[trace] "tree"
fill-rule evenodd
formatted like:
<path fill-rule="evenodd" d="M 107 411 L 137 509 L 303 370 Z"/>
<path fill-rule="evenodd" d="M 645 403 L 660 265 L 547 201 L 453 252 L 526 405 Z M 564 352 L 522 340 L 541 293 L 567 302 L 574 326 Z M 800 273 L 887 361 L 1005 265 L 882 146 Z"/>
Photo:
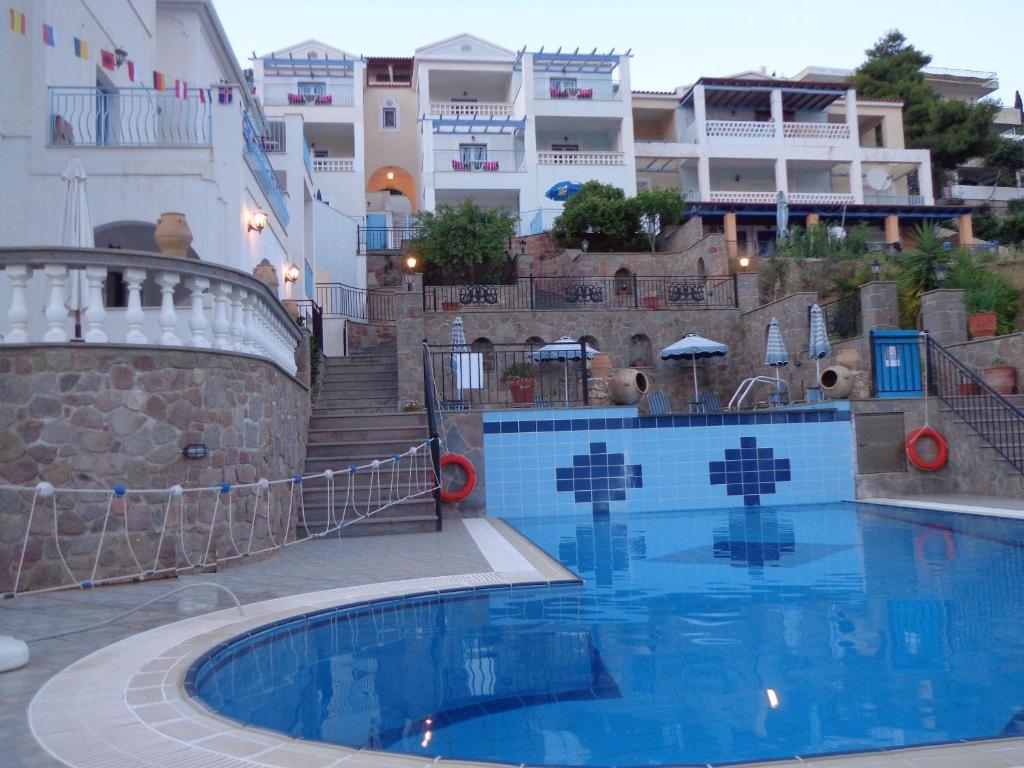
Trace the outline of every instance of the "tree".
<path fill-rule="evenodd" d="M 586 238 L 594 250 L 615 250 L 635 247 L 640 229 L 640 214 L 634 202 L 626 197 L 622 189 L 595 181 L 584 183 L 581 189 L 568 198 L 562 211 L 553 224 L 551 235 L 556 244 L 567 247 L 578 247 L 582 240 Z"/>
<path fill-rule="evenodd" d="M 995 144 L 991 132 L 992 120 L 998 108 L 993 102 L 986 100 L 975 104 L 943 99 L 926 81 L 920 69 L 931 62 L 931 56 L 910 45 L 902 33 L 895 29 L 889 31 L 865 52 L 867 58 L 851 79 L 860 97 L 882 99 L 900 99 L 903 103 L 904 134 L 907 147 L 928 149 L 931 153 L 933 173 L 938 183 L 942 176 L 970 158 L 987 155 Z"/>
<path fill-rule="evenodd" d="M 1013 186 L 1017 184 L 1018 175 L 1024 173 L 1024 141 L 1017 141 L 1001 137 L 996 139 L 992 148 L 984 159 L 985 165 L 995 170 L 997 174 L 993 180 L 993 185 Z"/>
<path fill-rule="evenodd" d="M 491 282 L 501 278 L 501 266 L 506 260 L 506 244 L 515 232 L 515 216 L 504 211 L 482 209 L 467 200 L 457 206 L 438 204 L 435 212 L 425 211 L 417 215 L 421 232 L 410 241 L 410 246 L 429 264 L 439 269 L 445 280 L 467 277 L 472 282 L 482 281 Z"/>
<path fill-rule="evenodd" d="M 646 225 L 645 232 L 648 238 L 651 252 L 655 252 L 656 242 L 656 230 L 654 226 L 655 221 L 661 227 L 680 223 L 684 215 L 684 198 L 677 190 L 668 188 L 649 188 L 639 192 L 633 200 L 637 211 Z"/>

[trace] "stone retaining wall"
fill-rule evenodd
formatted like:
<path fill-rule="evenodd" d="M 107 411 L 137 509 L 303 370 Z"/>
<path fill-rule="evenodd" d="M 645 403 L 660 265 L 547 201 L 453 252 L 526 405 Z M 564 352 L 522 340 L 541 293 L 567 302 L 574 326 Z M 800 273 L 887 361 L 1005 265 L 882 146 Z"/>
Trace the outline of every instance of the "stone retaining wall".
<path fill-rule="evenodd" d="M 1024 388 L 1024 332 L 1000 336 L 978 339 L 949 345 L 949 350 L 964 363 L 979 373 L 984 369 L 992 366 L 997 359 L 1003 361 L 1017 370 L 1017 379 L 1018 393 Z"/>
<path fill-rule="evenodd" d="M 76 577 L 88 578 L 109 498 L 105 492 L 85 496 L 62 493 L 63 488 L 111 490 L 116 484 L 135 489 L 164 489 L 180 483 L 184 488 L 289 477 L 303 468 L 309 407 L 308 388 L 266 360 L 223 352 L 120 346 L 69 345 L 7 346 L 0 355 L 0 483 L 30 486 L 45 480 L 56 486 L 62 549 Z M 217 494 L 186 494 L 184 548 L 179 531 L 179 508 L 170 517 L 172 529 L 158 554 L 156 544 L 169 499 L 165 494 L 129 495 L 114 502 L 99 575 L 138 571 L 134 557 L 148 568 L 173 566 L 205 549 Z M 38 509 L 26 553 L 21 588 L 35 588 L 68 582 L 53 542 L 52 507 Z M 0 592 L 11 589 L 33 494 L 0 490 Z M 211 556 L 226 556 L 248 545 L 255 508 L 253 492 L 240 492 L 232 496 L 236 544 L 232 546 L 223 509 L 212 541 Z M 284 537 L 286 504 L 275 501 L 268 519 L 264 496 L 253 538 L 257 548 Z M 181 452 L 187 444 L 206 444 L 209 457 L 190 461 Z M 126 524 L 135 552 L 124 545 Z M 273 490 L 287 495 L 287 484 Z"/>

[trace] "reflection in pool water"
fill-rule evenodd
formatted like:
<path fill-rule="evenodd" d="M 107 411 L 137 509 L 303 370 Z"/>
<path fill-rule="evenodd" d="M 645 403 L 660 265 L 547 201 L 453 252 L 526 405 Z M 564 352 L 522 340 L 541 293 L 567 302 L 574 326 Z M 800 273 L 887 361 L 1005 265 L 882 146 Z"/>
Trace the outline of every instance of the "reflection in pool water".
<path fill-rule="evenodd" d="M 304 738 L 423 754 L 513 762 L 607 766 L 724 762 L 1012 735 L 1024 731 L 1024 632 L 1024 524 L 1015 521 L 848 505 L 675 513 L 523 518 L 509 522 L 586 579 L 586 585 L 496 590 L 369 606 L 280 625 L 208 658 L 195 676 L 199 696 L 223 714 Z"/>

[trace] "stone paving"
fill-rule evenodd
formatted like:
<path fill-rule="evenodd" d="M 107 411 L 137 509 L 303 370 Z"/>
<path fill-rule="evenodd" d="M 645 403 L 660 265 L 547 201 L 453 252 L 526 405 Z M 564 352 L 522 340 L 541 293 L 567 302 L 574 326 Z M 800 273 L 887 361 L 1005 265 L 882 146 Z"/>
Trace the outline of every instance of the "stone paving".
<path fill-rule="evenodd" d="M 216 583 L 232 589 L 243 604 L 317 590 L 374 583 L 379 581 L 483 572 L 493 570 L 463 525 L 447 525 L 442 533 L 309 541 L 290 548 L 268 560 L 213 573 L 123 586 L 102 587 L 89 592 L 69 591 L 22 597 L 0 603 L 0 633 L 25 639 L 96 623 L 187 584 Z M 63 638 L 31 643 L 31 664 L 19 670 L 0 674 L 0 741 L 4 746 L 0 765 L 31 768 L 63 765 L 40 747 L 30 732 L 25 709 L 39 688 L 64 667 L 98 649 L 133 634 L 168 623 L 232 605 L 230 598 L 218 589 L 196 589 L 162 600 L 110 626 Z"/>

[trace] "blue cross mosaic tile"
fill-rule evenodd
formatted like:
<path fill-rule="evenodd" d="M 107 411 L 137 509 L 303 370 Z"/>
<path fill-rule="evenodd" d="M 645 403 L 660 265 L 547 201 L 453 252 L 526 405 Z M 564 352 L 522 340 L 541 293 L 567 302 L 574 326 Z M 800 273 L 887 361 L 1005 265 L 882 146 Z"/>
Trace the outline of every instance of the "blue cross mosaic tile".
<path fill-rule="evenodd" d="M 575 503 L 591 503 L 594 515 L 608 515 L 610 501 L 625 501 L 627 488 L 643 488 L 641 464 L 626 465 L 624 453 L 608 453 L 607 444 L 603 442 L 590 443 L 588 453 L 573 455 L 573 467 L 556 468 L 556 487 L 559 492 L 574 492 Z"/>
<path fill-rule="evenodd" d="M 790 459 L 775 459 L 773 448 L 757 447 L 757 439 L 753 437 L 741 437 L 739 449 L 731 448 L 724 450 L 725 460 L 708 462 L 711 485 L 726 485 L 728 496 L 743 496 L 745 506 L 755 506 L 760 504 L 761 495 L 776 494 L 776 484 L 780 482 L 789 482 L 791 478 Z"/>

